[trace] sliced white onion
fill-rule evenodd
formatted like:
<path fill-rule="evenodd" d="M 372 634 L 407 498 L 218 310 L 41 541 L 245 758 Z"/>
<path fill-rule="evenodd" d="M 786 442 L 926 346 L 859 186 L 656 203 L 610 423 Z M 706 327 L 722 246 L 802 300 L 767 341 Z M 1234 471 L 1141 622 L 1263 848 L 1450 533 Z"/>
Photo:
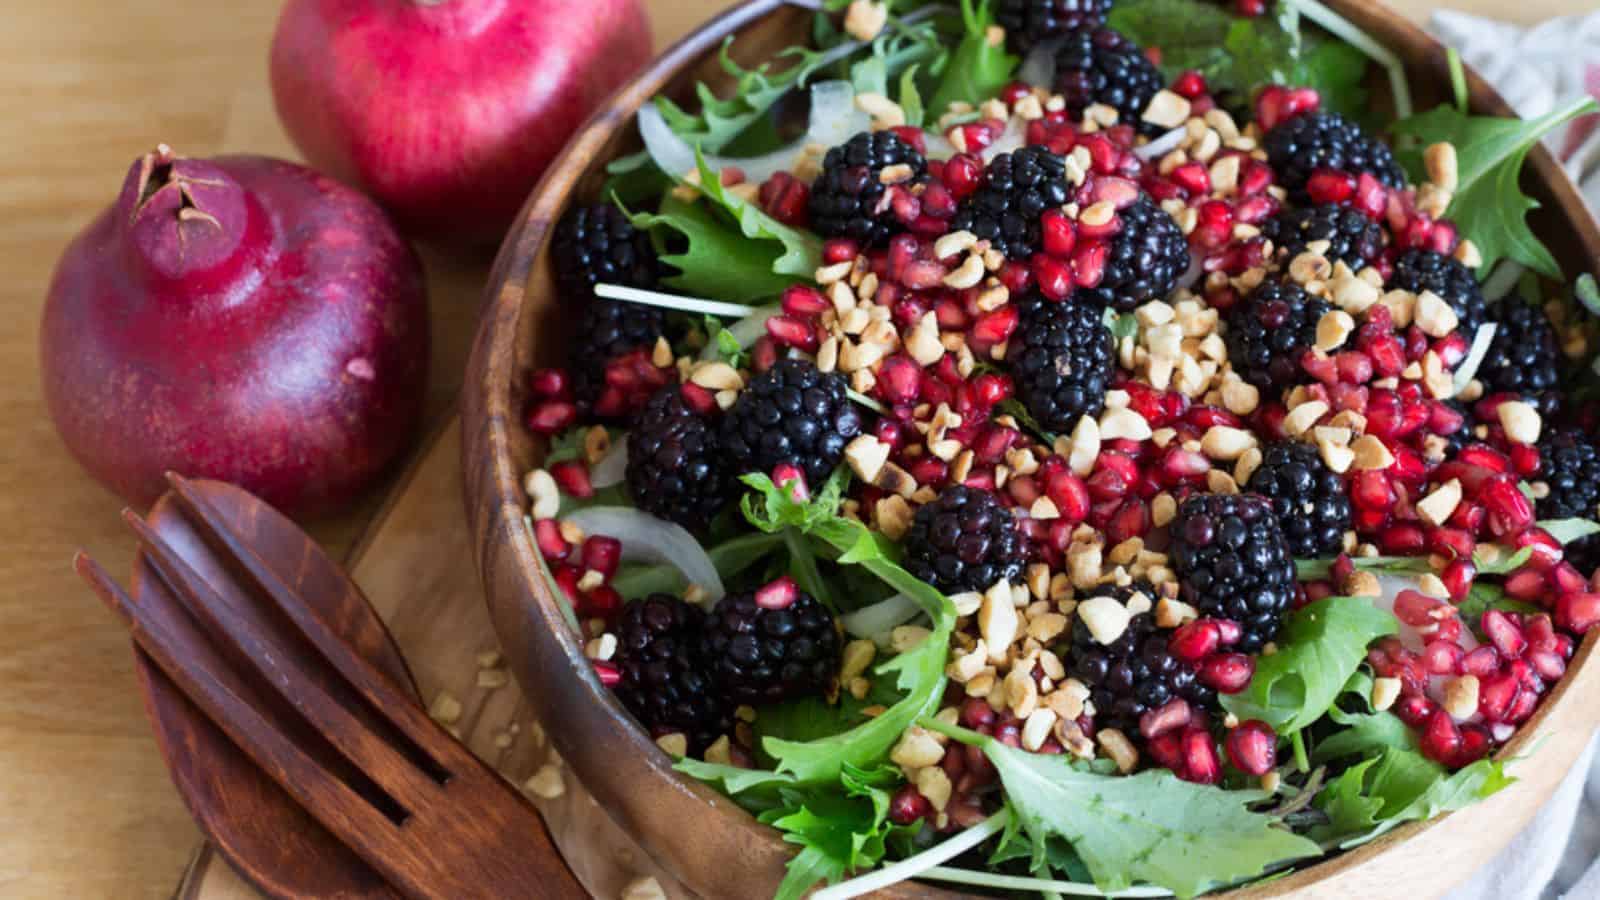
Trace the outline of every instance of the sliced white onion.
<path fill-rule="evenodd" d="M 628 460 L 627 449 L 627 440 L 623 438 L 614 441 L 609 450 L 590 470 L 591 485 L 597 489 L 602 489 L 621 483 L 624 479 Z"/>
<path fill-rule="evenodd" d="M 937 131 L 936 127 L 925 130 L 924 143 L 926 151 L 925 157 L 931 160 L 936 159 L 941 160 L 948 159 L 957 153 L 955 149 L 943 132 Z"/>
<path fill-rule="evenodd" d="M 1458 396 L 1473 379 L 1490 349 L 1498 326 L 1493 322 L 1480 325 L 1467 355 L 1455 373 L 1452 386 L 1452 396 Z"/>
<path fill-rule="evenodd" d="M 1147 162 L 1161 158 L 1180 144 L 1186 133 L 1186 128 L 1175 128 L 1141 146 L 1134 149 L 1134 155 L 1140 159 Z"/>
<path fill-rule="evenodd" d="M 1056 52 L 1061 46 L 1063 39 L 1059 38 L 1040 43 L 1029 52 L 1018 71 L 1017 77 L 1021 81 L 1030 85 L 1047 89 L 1052 88 L 1056 66 Z"/>
<path fill-rule="evenodd" d="M 1415 590 L 1419 589 L 1418 578 L 1411 576 L 1378 573 L 1377 575 L 1382 595 L 1372 599 L 1373 605 L 1380 609 L 1393 613 L 1395 601 L 1399 593 L 1405 590 Z M 1409 650 L 1421 653 L 1430 637 L 1418 631 L 1417 627 L 1399 620 L 1398 638 Z M 1478 646 L 1478 641 L 1470 628 L 1462 628 L 1458 641 L 1465 651 L 1469 652 Z"/>
<path fill-rule="evenodd" d="M 565 518 L 588 534 L 600 534 L 616 538 L 621 544 L 622 561 L 674 565 L 681 571 L 689 584 L 698 586 L 704 590 L 708 605 L 721 599 L 725 591 L 720 575 L 706 551 L 694 537 L 683 527 L 629 507 L 591 507 L 573 512 Z"/>
<path fill-rule="evenodd" d="M 790 170 L 804 147 L 813 142 L 831 147 L 843 143 L 858 132 L 870 129 L 871 119 L 866 113 L 856 108 L 854 88 L 846 81 L 824 81 L 810 87 L 811 107 L 807 132 L 795 141 L 767 154 L 746 158 L 704 155 L 708 166 L 716 172 L 734 166 L 743 172 L 746 182 L 760 184 L 777 172 Z M 639 129 L 649 154 L 659 167 L 670 176 L 681 177 L 697 169 L 694 147 L 673 131 L 655 104 L 647 104 L 638 113 Z"/>
<path fill-rule="evenodd" d="M 882 601 L 841 616 L 840 620 L 847 633 L 857 638 L 871 639 L 879 643 L 886 643 L 888 634 L 897 626 L 905 624 L 921 612 L 920 606 L 906 594 L 897 594 Z"/>
<path fill-rule="evenodd" d="M 985 162 L 991 161 L 1000 154 L 1012 152 L 1024 146 L 1025 142 L 1025 124 L 1019 119 L 1014 117 L 1008 121 L 1004 132 L 988 147 L 983 150 L 981 155 Z"/>
<path fill-rule="evenodd" d="M 1204 274 L 1203 261 L 1199 254 L 1191 249 L 1190 256 L 1190 264 L 1186 271 L 1182 274 L 1176 283 L 1176 289 L 1190 289 L 1201 280 Z"/>

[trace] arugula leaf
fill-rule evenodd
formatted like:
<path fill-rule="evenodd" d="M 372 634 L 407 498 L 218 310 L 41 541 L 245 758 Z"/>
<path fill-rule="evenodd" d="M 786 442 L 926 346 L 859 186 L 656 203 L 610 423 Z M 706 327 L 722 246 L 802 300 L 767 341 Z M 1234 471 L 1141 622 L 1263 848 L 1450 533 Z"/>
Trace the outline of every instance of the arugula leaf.
<path fill-rule="evenodd" d="M 919 65 L 912 65 L 903 73 L 900 80 L 898 102 L 904 112 L 907 126 L 922 127 L 925 120 L 925 111 L 919 88 L 916 83 Z"/>
<path fill-rule="evenodd" d="M 707 198 L 732 216 L 745 238 L 754 241 L 778 241 L 785 252 L 773 263 L 772 273 L 794 276 L 798 279 L 810 279 L 820 265 L 822 240 L 814 234 L 785 225 L 772 218 L 756 204 L 734 195 L 723 186 L 718 172 L 710 168 L 701 151 L 697 150 L 696 161 L 701 183 L 695 187 Z"/>
<path fill-rule="evenodd" d="M 1377 608 L 1364 598 L 1328 597 L 1302 607 L 1291 616 L 1276 641 L 1277 653 L 1257 659 L 1255 674 L 1243 693 L 1219 696 L 1222 706 L 1240 719 L 1259 719 L 1273 726 L 1281 737 L 1311 725 L 1328 711 L 1365 658 L 1367 647 L 1373 640 L 1395 632 L 1399 626 L 1391 613 Z"/>
<path fill-rule="evenodd" d="M 1365 56 L 1348 44 L 1302 30 L 1299 11 L 1292 3 L 1279 3 L 1275 15 L 1250 18 L 1237 16 L 1224 6 L 1192 0 L 1120 0 L 1110 13 L 1109 24 L 1145 47 L 1161 47 L 1161 69 L 1168 79 L 1189 68 L 1201 71 L 1214 91 L 1228 93 L 1246 101 L 1258 87 L 1268 83 L 1316 88 L 1324 99 L 1324 107 L 1347 113 L 1361 112 L 1365 105 L 1365 90 L 1360 86 L 1368 64 Z"/>
<path fill-rule="evenodd" d="M 1535 523 L 1540 527 L 1550 533 L 1555 540 L 1564 546 L 1578 540 L 1600 532 L 1600 523 L 1581 518 L 1569 518 L 1560 520 L 1547 520 Z"/>
<path fill-rule="evenodd" d="M 983 750 L 1000 775 L 1010 810 L 1032 842 L 1032 867 L 1037 872 L 1048 865 L 1050 841 L 1057 838 L 1068 841 L 1102 891 L 1124 890 L 1136 881 L 1164 887 L 1185 898 L 1219 885 L 1260 875 L 1269 865 L 1321 854 L 1314 842 L 1276 826 L 1278 820 L 1247 808 L 1266 796 L 1260 791 L 1227 791 L 1180 780 L 1168 771 L 1154 769 L 1127 776 L 1102 774 L 1068 757 L 1027 753 L 970 731 L 925 718 L 920 724 Z"/>
<path fill-rule="evenodd" d="M 1578 116 L 1600 110 L 1595 100 L 1585 96 L 1540 118 L 1529 120 L 1510 118 L 1468 116 L 1448 104 L 1394 123 L 1391 130 L 1395 135 L 1414 138 L 1422 147 L 1446 140 L 1455 146 L 1458 162 L 1458 186 L 1446 214 L 1455 221 L 1462 234 L 1471 235 L 1483 258 L 1478 272 L 1484 276 L 1504 257 L 1552 278 L 1560 278 L 1560 269 L 1551 253 L 1530 230 L 1525 216 L 1539 204 L 1522 192 L 1519 181 L 1524 160 L 1535 143 L 1548 131 Z M 1400 154 L 1412 173 L 1421 180 L 1420 153 Z"/>
<path fill-rule="evenodd" d="M 1320 841 L 1338 840 L 1344 849 L 1370 840 L 1406 822 L 1425 819 L 1478 802 L 1514 782 L 1499 761 L 1483 758 L 1453 773 L 1413 751 L 1390 747 L 1381 755 L 1356 764 L 1332 781 L 1314 802 L 1330 817 L 1330 823 L 1312 830 L 1312 837 Z"/>
<path fill-rule="evenodd" d="M 1483 613 L 1489 609 L 1526 614 L 1542 613 L 1543 609 L 1535 605 L 1509 597 L 1502 587 L 1479 580 L 1475 582 L 1465 599 L 1457 606 L 1459 618 L 1477 631 Z"/>
<path fill-rule="evenodd" d="M 1574 298 L 1593 316 L 1600 317 L 1600 284 L 1592 273 L 1584 273 L 1575 280 L 1573 287 Z"/>
<path fill-rule="evenodd" d="M 776 895 L 777 900 L 797 900 L 819 881 L 836 882 L 851 872 L 874 866 L 883 858 L 888 837 L 899 828 L 888 821 L 890 795 L 887 788 L 901 782 L 898 770 L 886 766 L 868 770 L 846 765 L 838 779 L 845 791 L 788 792 L 786 808 L 763 814 L 759 820 L 785 831 L 784 839 L 804 848 L 789 864 L 787 874 Z"/>
<path fill-rule="evenodd" d="M 943 114 L 953 102 L 963 102 L 975 105 L 997 94 L 1011 79 L 1021 59 L 1006 52 L 1004 42 L 991 43 L 989 29 L 994 23 L 989 0 L 960 0 L 961 13 L 964 35 L 949 61 L 928 105 L 929 112 L 936 117 Z"/>
<path fill-rule="evenodd" d="M 826 53 L 799 46 L 790 47 L 775 54 L 771 60 L 753 69 L 744 69 L 729 55 L 733 40 L 731 35 L 722 45 L 719 61 L 724 70 L 736 80 L 731 98 L 721 99 L 704 83 L 697 84 L 696 91 L 700 114 L 690 114 L 665 97 L 657 98 L 655 102 L 672 130 L 692 145 L 712 154 L 721 151 L 761 118 L 792 89 L 804 85 L 808 77 L 828 63 Z M 774 73 L 773 64 L 792 58 L 792 64 Z"/>
<path fill-rule="evenodd" d="M 1120 314 L 1107 307 L 1104 316 L 1104 321 L 1114 340 L 1120 342 L 1123 338 L 1139 336 L 1140 325 L 1136 315 L 1132 313 Z"/>
<path fill-rule="evenodd" d="M 881 714 L 849 730 L 803 743 L 767 737 L 761 748 L 775 760 L 775 770 L 792 773 L 800 784 L 826 783 L 837 779 L 843 765 L 869 766 L 881 760 L 908 726 L 937 709 L 945 684 L 944 669 L 956 614 L 952 603 L 937 590 L 911 575 L 894 561 L 894 546 L 859 522 L 836 514 L 850 472 L 842 466 L 810 501 L 797 501 L 789 491 L 774 484 L 768 476 L 754 472 L 740 479 L 754 491 L 743 498 L 741 507 L 752 526 L 770 533 L 790 528 L 818 539 L 839 553 L 839 565 L 860 565 L 894 589 L 910 596 L 932 617 L 932 634 L 916 647 L 878 666 L 877 677 L 899 676 L 894 683 L 903 697 Z"/>
<path fill-rule="evenodd" d="M 745 799 L 747 795 L 769 793 L 774 801 L 777 797 L 777 788 L 795 784 L 792 776 L 766 770 L 746 768 L 732 765 L 706 762 L 685 756 L 678 758 L 674 765 L 674 769 L 719 788 L 725 794 Z"/>
<path fill-rule="evenodd" d="M 689 294 L 739 302 L 755 301 L 779 293 L 798 279 L 776 274 L 775 269 L 782 252 L 780 247 L 745 239 L 737 229 L 724 223 L 703 205 L 687 202 L 669 194 L 662 200 L 658 213 L 641 212 L 628 216 L 635 227 L 659 234 L 662 229 L 669 229 L 682 237 L 686 244 L 681 252 L 661 254 L 660 259 L 678 271 L 662 280 L 664 284 Z"/>
<path fill-rule="evenodd" d="M 1370 700 L 1374 679 L 1364 671 L 1358 670 L 1344 687 L 1343 696 L 1351 699 L 1360 711 L 1344 709 L 1337 703 L 1328 710 L 1328 717 L 1342 728 L 1319 742 L 1311 754 L 1312 762 L 1321 763 L 1351 755 L 1374 756 L 1383 749 L 1389 747 L 1406 750 L 1415 750 L 1418 743 L 1414 732 L 1389 711 L 1373 711 Z"/>

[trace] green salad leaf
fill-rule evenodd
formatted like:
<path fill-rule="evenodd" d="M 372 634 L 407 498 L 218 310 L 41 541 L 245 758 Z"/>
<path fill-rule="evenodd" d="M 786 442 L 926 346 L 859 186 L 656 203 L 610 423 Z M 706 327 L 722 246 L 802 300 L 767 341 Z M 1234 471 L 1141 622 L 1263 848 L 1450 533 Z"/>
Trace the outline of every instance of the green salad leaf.
<path fill-rule="evenodd" d="M 963 35 L 948 63 L 927 106 L 930 114 L 937 118 L 954 102 L 963 102 L 976 105 L 994 96 L 1011 81 L 1020 59 L 1006 51 L 1004 41 L 996 42 L 991 41 L 990 29 L 994 24 L 990 0 L 960 0 Z"/>
<path fill-rule="evenodd" d="M 992 738 L 926 718 L 920 724 L 983 750 L 1000 775 L 1010 810 L 1032 843 L 1031 866 L 1037 871 L 1048 866 L 1051 840 L 1067 840 L 1102 891 L 1117 891 L 1139 882 L 1162 886 L 1182 897 L 1193 897 L 1213 887 L 1255 877 L 1274 864 L 1320 854 L 1320 848 L 1310 840 L 1278 827 L 1276 818 L 1248 809 L 1266 796 L 1258 791 L 1230 791 L 1184 781 L 1165 770 L 1148 770 L 1132 775 L 1104 774 L 1065 755 L 1039 755 L 1012 748 Z"/>
<path fill-rule="evenodd" d="M 1481 759 L 1453 773 L 1416 752 L 1389 746 L 1380 754 L 1352 766 L 1333 780 L 1314 802 L 1330 819 L 1329 823 L 1312 830 L 1312 837 L 1320 841 L 1337 841 L 1343 849 L 1366 842 L 1406 822 L 1426 819 L 1479 802 L 1514 782 L 1501 763 L 1492 759 Z"/>
<path fill-rule="evenodd" d="M 1277 653 L 1257 658 L 1254 677 L 1243 692 L 1218 697 L 1223 708 L 1242 720 L 1259 719 L 1271 725 L 1283 737 L 1304 728 L 1321 718 L 1330 708 L 1365 659 L 1367 647 L 1374 639 L 1394 633 L 1399 626 L 1391 613 L 1377 608 L 1366 598 L 1328 597 L 1300 608 L 1289 619 L 1276 640 Z"/>
<path fill-rule="evenodd" d="M 1192 0 L 1120 0 L 1110 13 L 1109 24 L 1145 47 L 1161 48 L 1161 70 L 1170 78 L 1190 68 L 1202 72 L 1214 92 L 1228 93 L 1247 101 L 1260 85 L 1271 84 L 1317 88 L 1327 109 L 1359 114 L 1365 106 L 1366 92 L 1361 85 L 1368 63 L 1363 53 L 1348 44 L 1302 29 L 1299 11 L 1290 3 L 1278 3 L 1274 16 L 1240 17 L 1224 6 Z"/>
<path fill-rule="evenodd" d="M 1405 723 L 1388 711 L 1373 711 L 1370 700 L 1374 679 L 1362 669 L 1356 673 L 1345 686 L 1342 696 L 1352 708 L 1347 710 L 1338 703 L 1328 709 L 1328 718 L 1342 727 L 1317 742 L 1310 755 L 1311 761 L 1319 764 L 1353 755 L 1375 756 L 1385 748 L 1412 750 L 1417 748 L 1416 734 Z"/>
<path fill-rule="evenodd" d="M 762 814 L 760 820 L 782 830 L 786 841 L 802 846 L 801 852 L 789 863 L 787 874 L 774 900 L 797 900 L 819 881 L 835 882 L 855 871 L 873 867 L 884 857 L 889 837 L 901 828 L 888 821 L 890 790 L 901 782 L 899 771 L 890 765 L 866 769 L 846 764 L 840 773 L 839 784 L 844 790 L 814 791 L 785 790 L 785 807 Z"/>
<path fill-rule="evenodd" d="M 709 167 L 702 152 L 696 151 L 696 162 L 701 181 L 697 188 L 705 197 L 734 219 L 744 237 L 751 241 L 778 242 L 784 251 L 773 264 L 772 273 L 803 279 L 812 278 L 821 261 L 821 239 L 814 234 L 781 223 L 764 212 L 757 203 L 748 201 L 730 192 L 722 185 L 719 173 Z"/>
<path fill-rule="evenodd" d="M 1540 607 L 1531 603 L 1511 598 L 1501 586 L 1479 580 L 1474 583 L 1467 596 L 1457 607 L 1459 618 L 1476 632 L 1483 613 L 1491 609 L 1524 614 L 1533 614 L 1545 611 Z"/>
<path fill-rule="evenodd" d="M 1455 145 L 1458 163 L 1458 187 L 1446 212 L 1464 235 L 1470 237 L 1481 253 L 1480 277 L 1486 277 L 1500 259 L 1508 259 L 1554 279 L 1562 275 L 1554 257 L 1529 228 L 1525 216 L 1539 204 L 1523 192 L 1519 182 L 1524 159 L 1537 141 L 1550 130 L 1580 115 L 1600 111 L 1600 104 L 1585 96 L 1535 120 L 1470 116 L 1447 104 L 1394 123 L 1391 130 L 1396 136 L 1414 138 L 1418 146 L 1400 158 L 1419 182 L 1423 176 L 1419 149 L 1441 141 Z"/>
<path fill-rule="evenodd" d="M 1563 546 L 1600 532 L 1600 523 L 1582 518 L 1567 518 L 1569 519 L 1539 521 L 1537 525 L 1550 533 L 1553 538 Z"/>

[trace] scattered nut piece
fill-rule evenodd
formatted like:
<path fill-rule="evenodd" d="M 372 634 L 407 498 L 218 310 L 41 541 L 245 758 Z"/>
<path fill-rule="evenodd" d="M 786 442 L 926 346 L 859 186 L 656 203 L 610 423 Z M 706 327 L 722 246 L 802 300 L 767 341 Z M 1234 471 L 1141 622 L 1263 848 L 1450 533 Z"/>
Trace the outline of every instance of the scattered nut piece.
<path fill-rule="evenodd" d="M 1187 98 L 1163 88 L 1153 96 L 1142 115 L 1143 120 L 1167 129 L 1177 128 L 1183 125 L 1190 118 L 1191 104 Z"/>
<path fill-rule="evenodd" d="M 562 796 L 565 792 L 564 779 L 559 767 L 551 763 L 547 763 L 524 783 L 524 788 L 529 792 L 542 799 L 553 800 Z"/>
<path fill-rule="evenodd" d="M 1462 500 L 1463 492 L 1461 481 L 1453 478 L 1432 490 L 1426 497 L 1416 503 L 1416 511 L 1425 522 L 1435 528 L 1441 527 L 1450 517 Z"/>
<path fill-rule="evenodd" d="M 1498 410 L 1498 416 L 1508 438 L 1517 443 L 1532 445 L 1537 443 L 1542 429 L 1542 420 L 1540 414 L 1528 403 L 1519 400 L 1500 403 Z"/>
<path fill-rule="evenodd" d="M 619 900 L 667 900 L 667 895 L 657 879 L 651 876 L 643 876 L 628 883 L 623 890 Z"/>
<path fill-rule="evenodd" d="M 1006 660 L 1011 643 L 1016 639 L 1020 624 L 1016 609 L 1012 602 L 1010 586 L 1002 580 L 984 593 L 978 614 L 979 629 L 989 649 L 990 662 L 1000 663 Z"/>
<path fill-rule="evenodd" d="M 442 690 L 435 698 L 429 709 L 430 717 L 441 724 L 450 725 L 458 721 L 463 710 L 462 704 L 450 693 Z"/>
<path fill-rule="evenodd" d="M 1439 142 L 1429 145 L 1424 151 L 1423 160 L 1430 181 L 1435 185 L 1447 191 L 1455 191 L 1459 185 L 1458 160 L 1455 146 L 1448 142 Z"/>
<path fill-rule="evenodd" d="M 1112 644 L 1125 633 L 1132 616 L 1129 610 L 1114 598 L 1106 595 L 1099 595 L 1080 602 L 1075 613 L 1088 629 L 1095 640 L 1102 645 Z"/>
<path fill-rule="evenodd" d="M 1128 738 L 1119 729 L 1107 728 L 1096 731 L 1096 738 L 1101 748 L 1116 765 L 1119 771 L 1125 774 L 1132 771 L 1137 765 L 1139 757 L 1136 749 Z"/>
<path fill-rule="evenodd" d="M 1354 455 L 1352 466 L 1357 470 L 1366 471 L 1387 469 L 1394 464 L 1395 460 L 1391 452 L 1382 440 L 1373 435 L 1361 435 L 1350 445 Z"/>
<path fill-rule="evenodd" d="M 1398 698 L 1401 690 L 1401 683 L 1398 678 L 1390 677 L 1379 677 L 1374 679 L 1371 694 L 1371 703 L 1375 711 L 1381 712 L 1390 709 Z"/>
<path fill-rule="evenodd" d="M 1458 327 L 1459 317 L 1447 301 L 1430 291 L 1424 291 L 1417 297 L 1414 315 L 1415 324 L 1428 336 L 1438 338 L 1448 335 Z"/>
<path fill-rule="evenodd" d="M 1464 721 L 1477 713 L 1479 702 L 1479 681 L 1475 675 L 1465 674 L 1445 682 L 1443 708 L 1457 721 Z"/>
<path fill-rule="evenodd" d="M 862 480 L 869 483 L 875 482 L 887 463 L 891 450 L 890 446 L 870 434 L 862 434 L 853 439 L 845 448 L 845 457 L 853 472 Z"/>
<path fill-rule="evenodd" d="M 906 730 L 890 754 L 890 760 L 905 769 L 913 770 L 936 765 L 942 760 L 945 750 L 943 743 L 934 733 L 918 725 L 914 725 Z"/>
<path fill-rule="evenodd" d="M 657 745 L 665 752 L 674 757 L 682 757 L 688 754 L 688 742 L 685 734 L 677 732 L 662 735 L 656 739 Z"/>

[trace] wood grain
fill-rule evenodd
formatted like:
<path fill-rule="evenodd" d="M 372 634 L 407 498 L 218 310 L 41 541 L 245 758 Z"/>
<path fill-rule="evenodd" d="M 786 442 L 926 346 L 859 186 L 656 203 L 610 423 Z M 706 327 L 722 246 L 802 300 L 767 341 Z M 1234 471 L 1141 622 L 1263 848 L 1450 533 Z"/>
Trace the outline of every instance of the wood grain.
<path fill-rule="evenodd" d="M 0 429 L 0 577 L 10 588 L 0 599 L 0 814 L 0 897 L 166 898 L 182 873 L 198 833 L 170 784 L 139 702 L 129 646 L 122 631 L 76 581 L 69 567 L 71 549 L 82 545 L 115 571 L 127 571 L 133 549 L 114 518 L 121 503 L 86 478 L 63 453 L 38 396 L 36 344 L 39 312 L 54 259 L 71 235 L 109 202 L 129 161 L 161 140 L 193 154 L 243 150 L 293 156 L 274 120 L 265 82 L 265 55 L 278 3 L 274 0 L 123 0 L 55 0 L 49 3 L 7 3 L 0 35 L 0 130 L 0 258 L 6 314 L 0 322 Z M 458 534 L 462 541 L 455 453 L 439 451 L 428 458 L 438 488 L 408 503 L 401 547 L 413 555 L 404 570 L 381 576 L 356 568 L 357 579 L 381 602 L 383 595 L 368 578 L 392 587 L 409 581 L 477 596 L 450 573 L 469 550 L 440 538 Z M 436 426 L 447 418 L 459 381 L 487 261 L 462 260 L 424 248 L 434 310 L 435 355 L 428 410 Z M 660 47 L 725 5 L 721 0 L 647 0 Z M 1589 0 L 1531 0 L 1510 6 L 1488 0 L 1454 0 L 1448 6 L 1526 22 L 1591 8 Z M 312 529 L 335 556 L 350 548 L 382 501 L 375 496 L 360 510 Z M 412 660 L 424 691 L 473 675 Z M 1434 5 L 1424 0 L 1396 4 L 1420 20 Z M 492 709 L 518 702 L 505 694 L 482 701 Z M 505 753 L 520 760 L 531 752 L 519 746 Z M 474 602 L 454 607 L 483 612 Z"/>

